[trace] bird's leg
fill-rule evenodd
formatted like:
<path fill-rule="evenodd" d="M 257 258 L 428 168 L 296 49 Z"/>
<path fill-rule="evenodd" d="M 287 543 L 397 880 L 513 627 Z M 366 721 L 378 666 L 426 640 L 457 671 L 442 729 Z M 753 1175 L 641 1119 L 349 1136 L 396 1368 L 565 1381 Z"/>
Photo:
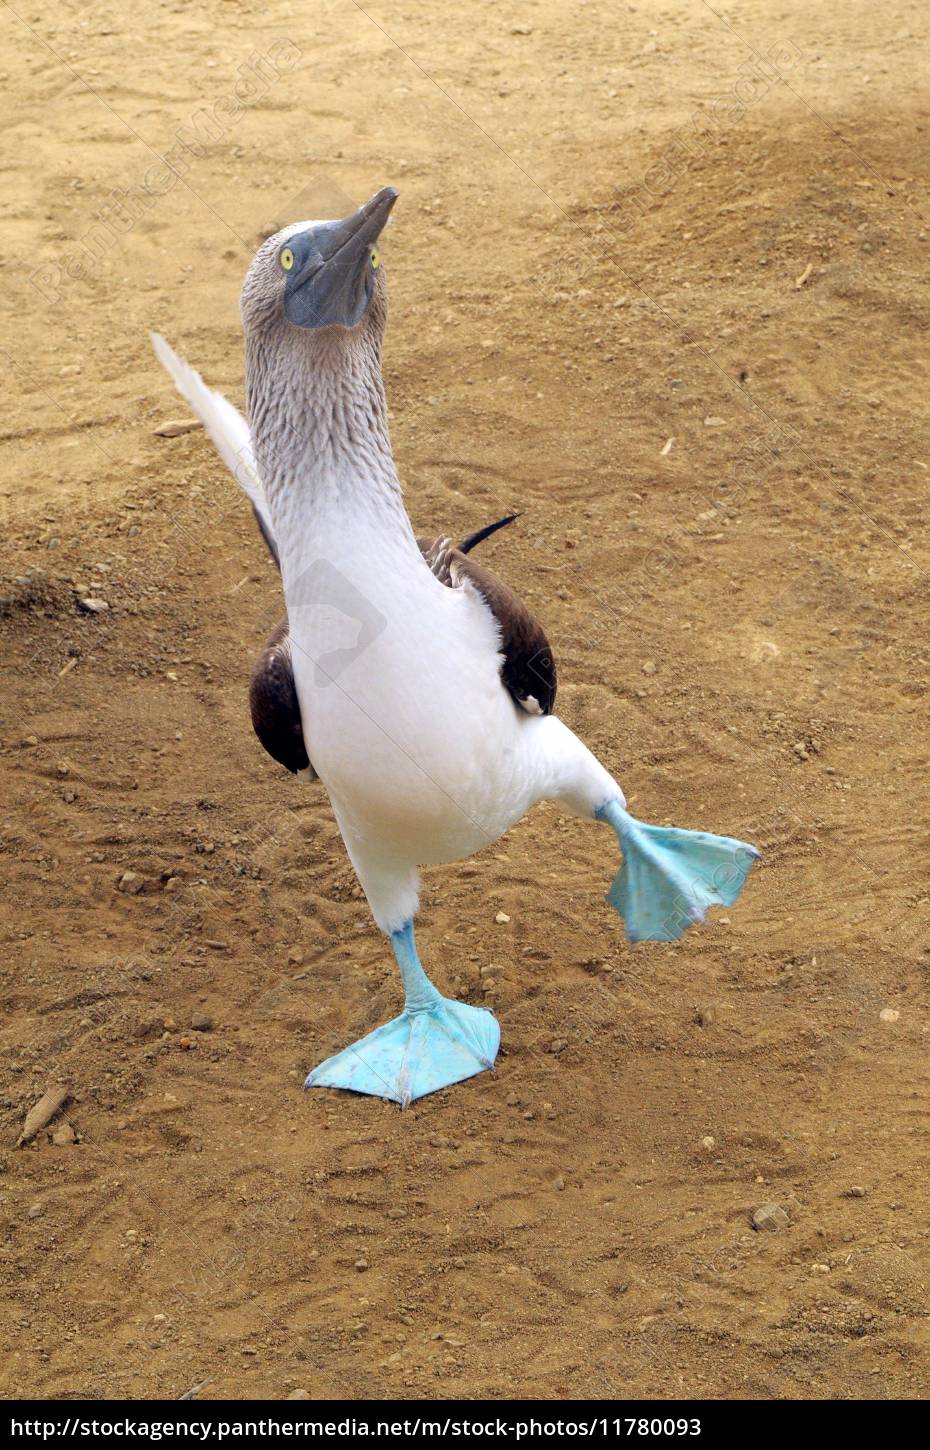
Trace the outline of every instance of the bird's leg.
<path fill-rule="evenodd" d="M 624 860 L 607 898 L 624 920 L 629 940 L 676 941 L 690 925 L 703 920 L 710 905 L 732 905 L 739 896 L 752 865 L 759 855 L 755 847 L 735 839 L 696 831 L 650 825 L 637 820 L 628 812 L 621 788 L 588 749 L 557 717 L 550 716 L 530 723 L 535 752 L 542 760 L 549 778 L 545 794 L 579 817 L 607 822 L 618 837 Z"/>
<path fill-rule="evenodd" d="M 739 895 L 754 861 L 760 856 L 757 848 L 735 839 L 697 831 L 647 825 L 631 816 L 619 799 L 614 798 L 594 811 L 595 818 L 609 823 L 618 838 L 623 854 L 623 864 L 608 893 L 608 900 L 624 920 L 628 940 L 676 941 L 690 925 L 703 921 L 708 908 L 713 905 L 731 906 Z"/>
<path fill-rule="evenodd" d="M 442 1000 L 441 995 L 428 977 L 420 962 L 416 946 L 412 920 L 400 930 L 391 935 L 391 942 L 401 975 L 405 996 L 405 1012 L 412 1014 L 429 1010 Z"/>
<path fill-rule="evenodd" d="M 443 997 L 426 974 L 418 958 L 412 920 L 390 936 L 403 984 L 406 1002 L 402 1014 L 321 1064 L 306 1078 L 305 1087 L 335 1087 L 388 1098 L 406 1107 L 411 1101 L 492 1067 L 499 1047 L 500 1028 L 490 1011 Z"/>

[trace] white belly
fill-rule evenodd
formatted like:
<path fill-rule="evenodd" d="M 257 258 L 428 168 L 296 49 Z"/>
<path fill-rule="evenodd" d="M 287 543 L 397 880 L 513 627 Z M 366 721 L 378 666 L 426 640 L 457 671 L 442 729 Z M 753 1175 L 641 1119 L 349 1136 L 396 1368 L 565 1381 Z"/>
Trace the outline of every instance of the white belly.
<path fill-rule="evenodd" d="M 529 723 L 501 684 L 498 631 L 491 612 L 472 592 L 439 585 L 419 556 L 399 544 L 387 558 L 384 540 L 357 537 L 347 555 L 343 537 L 338 568 L 329 561 L 317 540 L 316 557 L 285 573 L 295 678 L 309 755 L 331 797 L 347 841 L 384 849 L 413 866 L 465 857 L 500 837 L 536 797 L 521 734 Z"/>

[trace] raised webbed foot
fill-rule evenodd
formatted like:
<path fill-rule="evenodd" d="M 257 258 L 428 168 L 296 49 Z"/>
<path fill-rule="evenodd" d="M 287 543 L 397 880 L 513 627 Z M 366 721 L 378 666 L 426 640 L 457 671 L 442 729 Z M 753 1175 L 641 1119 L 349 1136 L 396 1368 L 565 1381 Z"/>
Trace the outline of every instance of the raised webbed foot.
<path fill-rule="evenodd" d="M 756 848 L 736 839 L 685 829 L 651 826 L 635 819 L 615 799 L 596 811 L 597 818 L 607 821 L 617 834 L 623 853 L 623 864 L 612 885 L 607 898 L 624 920 L 628 940 L 676 941 L 690 925 L 703 921 L 708 908 L 713 905 L 731 906 L 740 894 L 753 863 L 761 855 Z"/>

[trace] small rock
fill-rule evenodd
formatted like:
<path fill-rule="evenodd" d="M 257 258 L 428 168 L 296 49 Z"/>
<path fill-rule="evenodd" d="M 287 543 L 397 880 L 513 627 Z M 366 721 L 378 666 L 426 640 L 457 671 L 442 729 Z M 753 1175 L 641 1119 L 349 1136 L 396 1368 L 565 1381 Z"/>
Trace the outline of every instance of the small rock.
<path fill-rule="evenodd" d="M 557 1038 L 552 1041 L 548 1049 L 550 1053 L 557 1055 L 561 1054 L 567 1047 L 568 1043 L 566 1039 Z"/>
<path fill-rule="evenodd" d="M 173 438 L 201 429 L 203 425 L 200 421 L 191 419 L 171 420 L 159 425 L 153 429 L 154 435 L 158 437 Z"/>
<path fill-rule="evenodd" d="M 790 1226 L 789 1216 L 781 1206 L 775 1203 L 767 1203 L 756 1209 L 752 1216 L 752 1227 L 758 1231 L 776 1232 Z"/>
<path fill-rule="evenodd" d="M 127 870 L 123 874 L 118 882 L 117 889 L 124 894 L 130 894 L 134 895 L 138 894 L 143 890 L 145 882 L 143 877 L 137 873 L 131 870 Z"/>
<path fill-rule="evenodd" d="M 704 1148 L 708 1150 L 712 1149 L 715 1145 L 715 1138 L 710 1135 L 705 1135 L 701 1141 Z"/>
<path fill-rule="evenodd" d="M 880 1019 L 883 1023 L 892 1024 L 898 1021 L 900 1014 L 897 1009 L 890 1008 L 886 1008 L 881 1010 L 879 1015 Z"/>
<path fill-rule="evenodd" d="M 509 923 L 511 919 L 509 915 L 503 911 L 498 911 L 495 917 L 496 923 L 501 924 Z"/>
<path fill-rule="evenodd" d="M 40 1203 L 34 1203 L 28 1210 L 28 1217 L 31 1219 L 36 1219 L 42 1216 L 44 1209 Z"/>
<path fill-rule="evenodd" d="M 90 614 L 99 614 L 107 611 L 110 607 L 108 602 L 101 598 L 92 596 L 80 598 L 78 602 L 79 608 L 84 612 Z"/>
<path fill-rule="evenodd" d="M 709 416 L 704 419 L 704 426 L 713 427 L 725 426 L 725 419 L 718 416 Z"/>
<path fill-rule="evenodd" d="M 655 662 L 651 660 L 648 660 L 642 664 L 642 673 L 649 675 L 654 675 L 657 668 Z"/>
<path fill-rule="evenodd" d="M 831 1268 L 828 1264 L 822 1263 L 815 1263 L 811 1265 L 811 1272 L 823 1274 L 828 1274 L 831 1272 Z"/>
<path fill-rule="evenodd" d="M 712 1025 L 716 1022 L 718 1014 L 716 1008 L 712 1003 L 706 1006 L 700 1007 L 695 1011 L 694 1020 L 696 1024 L 702 1027 L 707 1027 Z"/>
<path fill-rule="evenodd" d="M 792 747 L 794 752 L 800 760 L 807 761 L 809 757 L 807 749 L 805 745 L 802 741 L 798 741 Z"/>
<path fill-rule="evenodd" d="M 303 964 L 305 959 L 304 952 L 299 948 L 295 947 L 290 949 L 288 955 L 288 959 L 292 964 L 299 965 Z"/>
<path fill-rule="evenodd" d="M 362 1257 L 355 1262 L 354 1268 L 359 1272 L 363 1272 L 369 1269 L 369 1264 L 367 1260 Z"/>
<path fill-rule="evenodd" d="M 191 1022 L 191 1030 L 199 1032 L 210 1032 L 213 1028 L 213 1019 L 207 1014 L 200 1013 L 192 1015 Z"/>
<path fill-rule="evenodd" d="M 860 1185 L 854 1185 L 845 1190 L 843 1197 L 857 1199 L 862 1199 L 867 1195 L 867 1191 L 865 1187 Z"/>
<path fill-rule="evenodd" d="M 77 1138 L 71 1123 L 66 1121 L 59 1126 L 51 1135 L 52 1143 L 56 1146 L 69 1146 L 77 1143 Z"/>
<path fill-rule="evenodd" d="M 285 1398 L 290 1401 L 305 1400 L 309 1400 L 311 1397 L 308 1391 L 303 1388 L 298 1388 L 291 1391 Z"/>

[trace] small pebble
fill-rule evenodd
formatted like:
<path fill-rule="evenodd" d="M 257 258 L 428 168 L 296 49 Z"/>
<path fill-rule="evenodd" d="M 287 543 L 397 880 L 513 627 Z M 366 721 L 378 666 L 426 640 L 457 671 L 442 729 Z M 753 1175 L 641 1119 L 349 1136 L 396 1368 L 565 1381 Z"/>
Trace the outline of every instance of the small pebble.
<path fill-rule="evenodd" d="M 759 1207 L 752 1215 L 752 1227 L 758 1231 L 776 1232 L 790 1226 L 790 1219 L 784 1209 L 776 1203 L 768 1203 Z"/>
<path fill-rule="evenodd" d="M 364 1272 L 369 1268 L 369 1264 L 367 1260 L 363 1258 L 356 1261 L 354 1267 L 359 1272 Z"/>
<path fill-rule="evenodd" d="M 850 1187 L 845 1191 L 844 1196 L 848 1198 L 860 1199 L 866 1197 L 867 1191 L 865 1187 L 859 1185 L 855 1185 Z"/>
<path fill-rule="evenodd" d="M 92 596 L 90 597 L 84 597 L 79 600 L 79 607 L 83 612 L 91 614 L 99 614 L 105 612 L 110 608 L 109 603 L 101 598 Z"/>
<path fill-rule="evenodd" d="M 159 437 L 172 438 L 184 435 L 202 428 L 203 424 L 199 420 L 189 419 L 169 420 L 153 428 L 153 434 Z"/>
<path fill-rule="evenodd" d="M 191 1030 L 199 1032 L 210 1032 L 213 1028 L 213 1020 L 208 1014 L 194 1014 L 191 1019 Z"/>
<path fill-rule="evenodd" d="M 118 883 L 117 888 L 121 893 L 135 895 L 140 893 L 143 889 L 145 884 L 144 878 L 133 870 L 128 870 L 123 873 Z"/>
<path fill-rule="evenodd" d="M 892 1024 L 898 1021 L 900 1014 L 897 1009 L 889 1008 L 884 1008 L 879 1015 L 881 1021 L 888 1024 Z"/>
<path fill-rule="evenodd" d="M 502 911 L 498 911 L 495 917 L 496 923 L 501 924 L 509 923 L 511 919 L 509 915 Z"/>

